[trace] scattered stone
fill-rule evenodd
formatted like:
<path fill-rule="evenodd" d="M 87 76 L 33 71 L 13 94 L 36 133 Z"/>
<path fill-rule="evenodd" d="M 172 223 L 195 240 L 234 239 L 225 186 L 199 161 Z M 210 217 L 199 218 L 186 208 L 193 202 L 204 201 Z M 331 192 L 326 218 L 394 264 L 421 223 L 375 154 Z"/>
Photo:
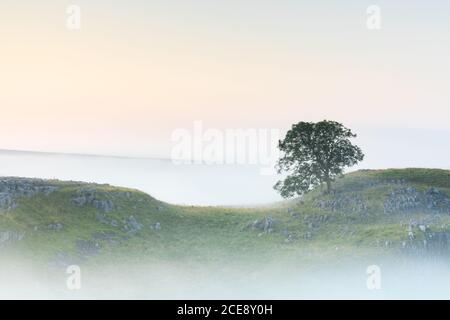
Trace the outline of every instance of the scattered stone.
<path fill-rule="evenodd" d="M 137 221 L 135 217 L 133 216 L 129 216 L 129 217 L 124 219 L 123 224 L 124 222 L 124 230 L 129 233 L 132 234 L 137 232 L 142 229 L 143 225 Z"/>
<path fill-rule="evenodd" d="M 450 198 L 445 194 L 436 188 L 431 188 L 424 192 L 421 192 L 415 188 L 409 186 L 396 189 L 390 193 L 384 203 L 384 213 L 413 213 L 418 212 L 441 213 L 450 213 Z"/>
<path fill-rule="evenodd" d="M 111 212 L 115 210 L 115 206 L 112 200 L 106 199 L 99 199 L 106 196 L 98 192 L 92 188 L 83 188 L 77 192 L 77 195 L 72 199 L 72 203 L 77 206 L 80 207 L 88 205 L 91 205 L 97 209 L 106 213 Z"/>
<path fill-rule="evenodd" d="M 94 199 L 92 203 L 93 206 L 99 210 L 105 212 L 111 212 L 115 210 L 115 208 L 114 203 L 110 200 L 100 200 Z"/>
<path fill-rule="evenodd" d="M 435 232 L 431 234 L 431 237 L 428 237 L 427 244 L 427 249 L 436 253 L 441 253 L 447 255 L 449 255 L 448 254 L 450 250 L 450 232 Z"/>
<path fill-rule="evenodd" d="M 90 204 L 94 201 L 95 197 L 95 189 L 89 189 L 83 188 L 77 192 L 77 196 L 72 199 L 72 203 L 79 207 L 84 206 Z"/>
<path fill-rule="evenodd" d="M 100 253 L 100 246 L 98 242 L 96 242 L 89 240 L 77 240 L 76 242 L 76 246 L 77 250 L 80 255 L 85 257 L 92 256 L 96 255 Z"/>
<path fill-rule="evenodd" d="M 7 193 L 0 193 L 0 209 L 3 211 L 9 211 L 15 209 L 17 205 L 11 194 Z"/>
<path fill-rule="evenodd" d="M 58 187 L 48 184 L 50 183 L 40 179 L 14 178 L 0 178 L 0 212 L 7 212 L 13 210 L 18 207 L 17 199 L 21 197 L 33 197 L 42 194 L 47 196 L 58 189 Z"/>
<path fill-rule="evenodd" d="M 263 233 L 271 233 L 275 230 L 274 229 L 276 222 L 277 221 L 270 216 L 268 216 L 260 220 L 256 220 L 248 226 L 252 229 L 255 230 L 260 230 L 265 232 Z"/>
<path fill-rule="evenodd" d="M 105 241 L 112 245 L 115 245 L 119 243 L 118 235 L 116 233 L 112 232 L 111 232 L 101 231 L 103 232 L 98 232 L 93 234 L 92 237 L 93 240 L 100 241 Z"/>
<path fill-rule="evenodd" d="M 285 237 L 284 242 L 287 243 L 293 243 L 296 239 L 297 241 L 297 238 L 295 234 L 291 233 L 286 229 L 284 231 L 283 229 L 283 234 Z"/>
<path fill-rule="evenodd" d="M 0 244 L 5 244 L 7 243 L 20 241 L 24 238 L 25 234 L 26 233 L 23 233 L 12 231 L 7 230 L 7 231 L 0 232 Z"/>
<path fill-rule="evenodd" d="M 150 228 L 153 230 L 161 230 L 161 224 L 159 222 L 155 222 L 157 223 L 151 225 Z"/>
<path fill-rule="evenodd" d="M 119 224 L 118 221 L 105 215 L 106 214 L 97 213 L 96 216 L 96 220 L 104 224 L 109 225 L 113 227 L 118 227 Z"/>
<path fill-rule="evenodd" d="M 49 230 L 58 231 L 62 230 L 64 226 L 63 225 L 62 223 L 56 222 L 54 223 L 52 223 L 47 226 L 47 227 Z"/>
<path fill-rule="evenodd" d="M 293 209 L 292 208 L 288 208 L 287 210 L 288 214 L 292 217 L 290 218 L 299 218 L 300 216 L 300 214 Z"/>
<path fill-rule="evenodd" d="M 356 193 L 344 193 L 335 193 L 329 197 L 331 199 L 317 199 L 314 201 L 314 205 L 319 208 L 325 210 L 333 212 L 344 212 L 348 213 L 352 212 L 365 213 L 367 210 L 367 206 L 366 201 L 362 198 L 360 194 Z"/>
<path fill-rule="evenodd" d="M 35 196 L 39 194 L 48 195 L 57 190 L 59 188 L 50 184 L 44 180 L 39 179 L 17 178 L 0 178 L 0 193 L 6 193 L 11 194 L 16 197 L 26 196 L 27 197 L 31 197 Z"/>

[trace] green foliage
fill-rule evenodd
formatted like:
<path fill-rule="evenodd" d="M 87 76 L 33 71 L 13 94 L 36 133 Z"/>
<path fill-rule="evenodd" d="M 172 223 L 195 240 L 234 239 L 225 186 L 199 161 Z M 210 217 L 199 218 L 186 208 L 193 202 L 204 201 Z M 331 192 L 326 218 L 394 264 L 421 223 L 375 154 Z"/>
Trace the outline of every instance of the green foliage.
<path fill-rule="evenodd" d="M 279 181 L 274 187 L 285 198 L 304 194 L 319 184 L 326 183 L 328 193 L 331 189 L 331 182 L 337 177 L 343 173 L 344 168 L 350 167 L 363 160 L 364 156 L 360 148 L 352 144 L 350 139 L 356 137 L 350 130 L 337 122 L 325 120 L 317 123 L 307 122 L 300 122 L 292 126 L 291 130 L 288 131 L 284 140 L 279 142 L 279 148 L 283 155 L 278 163 L 278 169 L 279 173 L 286 172 L 289 174 L 283 181 Z"/>
<path fill-rule="evenodd" d="M 318 188 L 299 198 L 281 202 L 273 205 L 249 208 L 223 207 L 174 206 L 159 201 L 139 191 L 102 185 L 48 181 L 59 188 L 51 194 L 19 199 L 16 210 L 0 214 L 0 232 L 8 230 L 25 233 L 24 240 L 1 246 L 2 251 L 21 252 L 35 261 L 41 261 L 45 264 L 54 260 L 60 251 L 76 259 L 80 258 L 75 244 L 77 240 L 92 240 L 94 234 L 104 232 L 114 234 L 118 242 L 113 244 L 106 240 L 96 240 L 100 246 L 100 254 L 83 261 L 94 264 L 129 261 L 148 261 L 169 262 L 181 265 L 213 263 L 219 265 L 227 265 L 231 262 L 244 261 L 255 267 L 279 259 L 306 261 L 333 257 L 368 255 L 377 252 L 398 252 L 408 237 L 407 227 L 411 221 L 426 221 L 432 230 L 445 231 L 450 222 L 450 215 L 434 215 L 426 212 L 387 214 L 383 211 L 383 204 L 391 191 L 399 186 L 409 186 L 424 190 L 435 187 L 450 196 L 450 171 L 426 169 L 390 169 L 357 171 L 336 179 L 333 194 L 323 194 Z M 116 210 L 104 214 L 122 223 L 127 217 L 134 216 L 143 226 L 139 232 L 130 235 L 121 225 L 117 227 L 99 222 L 96 217 L 101 211 L 90 205 L 79 207 L 73 204 L 72 199 L 82 189 L 95 189 L 100 194 L 114 201 Z M 318 206 L 318 202 L 334 201 L 337 197 L 356 197 L 363 200 L 368 208 L 363 212 L 351 210 L 332 210 Z M 269 233 L 248 228 L 255 221 L 269 216 L 278 222 L 273 232 Z M 49 229 L 48 225 L 56 222 L 63 224 L 64 228 L 58 231 Z M 161 225 L 161 230 L 155 230 L 150 227 L 158 221 Z M 286 243 L 286 234 L 292 234 L 294 241 Z M 402 180 L 401 185 L 393 181 Z"/>

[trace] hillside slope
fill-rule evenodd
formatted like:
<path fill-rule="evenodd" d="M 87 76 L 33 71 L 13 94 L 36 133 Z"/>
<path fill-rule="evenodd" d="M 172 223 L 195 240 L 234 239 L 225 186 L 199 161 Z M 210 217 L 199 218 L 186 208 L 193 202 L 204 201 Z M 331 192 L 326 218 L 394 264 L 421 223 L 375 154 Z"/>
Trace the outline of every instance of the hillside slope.
<path fill-rule="evenodd" d="M 88 183 L 18 178 L 0 178 L 0 244 L 3 254 L 19 254 L 56 268 L 75 263 L 97 263 L 128 260 L 165 261 L 183 261 L 187 263 L 219 263 L 235 261 L 271 262 L 282 258 L 298 261 L 303 261 L 382 254 L 445 255 L 450 252 L 450 171 L 434 169 L 392 169 L 360 171 L 348 174 L 336 181 L 333 194 L 327 195 L 318 189 L 301 198 L 263 207 L 253 208 L 198 207 L 176 206 L 161 202 L 137 190 Z"/>

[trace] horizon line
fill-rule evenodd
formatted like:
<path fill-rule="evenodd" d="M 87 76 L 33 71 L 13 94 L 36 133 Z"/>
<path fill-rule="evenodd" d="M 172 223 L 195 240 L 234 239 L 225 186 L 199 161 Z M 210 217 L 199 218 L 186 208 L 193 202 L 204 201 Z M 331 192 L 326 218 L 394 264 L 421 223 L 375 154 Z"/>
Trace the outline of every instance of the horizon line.
<path fill-rule="evenodd" d="M 0 153 L 29 153 L 47 155 L 56 155 L 71 156 L 90 157 L 111 158 L 134 159 L 141 159 L 156 160 L 169 161 L 172 159 L 167 158 L 148 156 L 132 156 L 122 155 L 100 154 L 83 153 L 69 152 L 45 151 L 31 150 L 7 149 L 0 149 Z"/>

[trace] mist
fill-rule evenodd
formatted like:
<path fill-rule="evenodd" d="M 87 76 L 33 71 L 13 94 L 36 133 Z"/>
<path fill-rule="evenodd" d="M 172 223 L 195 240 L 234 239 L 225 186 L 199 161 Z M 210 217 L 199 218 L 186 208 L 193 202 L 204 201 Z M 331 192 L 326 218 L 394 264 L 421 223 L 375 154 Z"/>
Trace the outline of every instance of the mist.
<path fill-rule="evenodd" d="M 147 193 L 159 200 L 175 204 L 202 205 L 247 205 L 269 203 L 282 200 L 272 187 L 279 178 L 275 175 L 261 175 L 259 165 L 220 165 L 174 164 L 171 160 L 161 159 L 115 157 L 80 155 L 7 151 L 0 151 L 0 176 L 9 176 L 50 179 L 69 180 L 100 183 L 107 183 L 113 185 L 137 189 Z"/>
<path fill-rule="evenodd" d="M 66 268 L 42 268 L 32 264 L 11 259 L 3 260 L 0 269 L 0 299 L 190 299 L 446 299 L 450 298 L 450 262 L 443 260 L 425 260 L 421 258 L 401 258 L 397 259 L 360 260 L 352 262 L 340 263 L 326 261 L 310 264 L 288 264 L 272 261 L 257 266 L 251 264 L 247 265 L 235 262 L 226 265 L 206 263 L 195 265 L 178 262 L 104 264 L 93 266 L 81 266 L 80 287 L 74 290 L 66 285 L 70 275 L 66 273 Z M 370 276 L 367 272 L 368 266 L 378 261 L 380 272 L 379 288 L 372 288 L 367 285 Z"/>

